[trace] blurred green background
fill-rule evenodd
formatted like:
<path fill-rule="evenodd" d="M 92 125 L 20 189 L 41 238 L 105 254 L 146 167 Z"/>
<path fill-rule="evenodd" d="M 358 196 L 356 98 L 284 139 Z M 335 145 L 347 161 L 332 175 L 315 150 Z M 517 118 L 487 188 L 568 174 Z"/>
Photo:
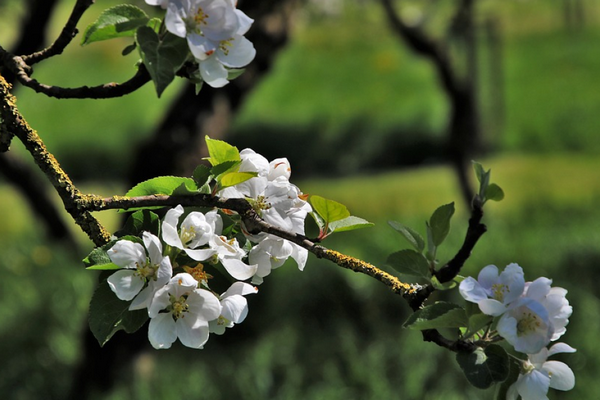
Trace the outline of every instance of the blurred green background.
<path fill-rule="evenodd" d="M 412 53 L 389 30 L 377 3 L 345 1 L 332 11 L 313 2 L 295 15 L 291 42 L 277 57 L 273 70 L 244 103 L 228 140 L 241 148 L 248 146 L 270 157 L 290 157 L 296 184 L 306 193 L 318 194 L 345 203 L 352 213 L 376 223 L 374 229 L 337 234 L 323 244 L 383 267 L 388 254 L 408 246 L 385 222 L 395 219 L 423 232 L 424 222 L 437 206 L 456 200 L 458 209 L 447 244 L 441 249 L 440 260 L 451 258 L 462 242 L 468 218 L 451 168 L 436 162 L 449 109 L 430 64 Z M 575 370 L 577 385 L 568 393 L 550 391 L 550 399 L 596 399 L 600 362 L 597 273 L 600 262 L 600 137 L 597 130 L 600 125 L 600 52 L 600 5 L 593 1 L 482 1 L 478 6 L 478 23 L 494 20 L 501 36 L 500 87 L 490 69 L 482 68 L 480 97 L 487 152 L 479 161 L 492 170 L 492 179 L 505 189 L 506 200 L 485 206 L 488 229 L 462 272 L 475 276 L 484 265 L 520 263 L 529 281 L 543 274 L 567 289 L 574 312 L 563 340 L 579 350 L 562 358 Z M 410 311 L 404 301 L 373 280 L 312 257 L 303 273 L 293 263 L 272 273 L 251 299 L 248 320 L 221 337 L 213 335 L 202 352 L 177 346 L 172 351 L 143 350 L 134 360 L 116 365 L 117 382 L 107 393 L 99 391 L 90 398 L 115 399 L 460 399 L 491 398 L 493 390 L 483 392 L 469 386 L 450 353 L 422 341 L 419 333 L 401 329 Z M 81 233 L 82 254 L 72 254 L 46 241 L 42 228 L 19 193 L 0 179 L 0 322 L 0 397 L 8 399 L 63 399 L 72 384 L 74 368 L 82 358 L 82 333 L 86 328 L 87 308 L 97 277 L 78 262 L 92 246 Z M 130 164 L 134 148 L 149 136 L 184 83 L 177 83 L 158 100 L 150 84 L 126 98 L 102 101 L 49 99 L 22 88 L 16 90 L 20 110 L 83 190 L 107 196 L 127 191 L 121 178 Z M 39 81 L 68 86 L 127 80 L 137 59 L 119 55 L 124 43 L 99 43 L 86 47 L 71 45 L 63 55 L 35 68 Z M 0 2 L 0 45 L 9 46 L 23 8 L 19 1 Z M 586 13 L 576 26 L 565 22 L 565 4 L 578 3 Z M 54 38 L 73 2 L 63 1 L 52 25 Z M 93 21 L 112 1 L 101 1 L 87 12 L 81 26 Z M 114 232 L 118 227 L 118 215 L 108 212 L 99 216 Z M 16 140 L 11 151 L 27 156 Z M 485 48 L 480 63 L 486 66 Z"/>

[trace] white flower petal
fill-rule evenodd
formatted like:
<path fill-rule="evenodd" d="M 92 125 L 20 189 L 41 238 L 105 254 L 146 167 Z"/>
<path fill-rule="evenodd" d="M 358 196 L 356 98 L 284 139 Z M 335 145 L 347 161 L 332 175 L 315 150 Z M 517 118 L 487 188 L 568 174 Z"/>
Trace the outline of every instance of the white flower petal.
<path fill-rule="evenodd" d="M 183 245 L 179 236 L 177 227 L 180 216 L 183 214 L 183 208 L 180 204 L 178 206 L 168 211 L 165 216 L 162 225 L 162 237 L 165 242 L 169 245 L 183 250 Z"/>
<path fill-rule="evenodd" d="M 231 68 L 238 68 L 243 67 L 250 63 L 254 58 L 256 54 L 256 51 L 253 45 L 249 40 L 242 36 L 238 36 L 225 42 L 227 44 L 222 44 L 217 50 L 216 55 L 217 59 L 224 65 Z M 227 50 L 223 50 L 224 47 Z"/>
<path fill-rule="evenodd" d="M 189 313 L 193 314 L 198 316 L 199 320 L 204 321 L 208 321 L 216 319 L 221 315 L 222 308 L 219 299 L 213 294 L 207 290 L 201 289 L 196 289 L 189 293 L 187 301 L 189 308 Z"/>
<path fill-rule="evenodd" d="M 245 280 L 251 277 L 256 274 L 257 269 L 257 265 L 250 265 L 246 264 L 240 260 L 236 259 L 228 258 L 220 259 L 222 264 L 229 274 L 234 278 L 238 280 Z"/>
<path fill-rule="evenodd" d="M 227 77 L 228 73 L 224 66 L 219 62 L 215 56 L 211 56 L 205 60 L 199 60 L 199 68 L 200 74 L 203 80 L 212 87 L 217 88 L 225 86 L 228 82 Z"/>
<path fill-rule="evenodd" d="M 162 255 L 162 245 L 158 237 L 148 232 L 143 232 L 142 238 L 150 259 L 153 264 L 159 264 L 163 258 Z"/>
<path fill-rule="evenodd" d="M 121 267 L 131 269 L 136 269 L 138 265 L 144 265 L 146 262 L 146 253 L 144 248 L 141 244 L 126 240 L 119 240 L 106 252 L 113 263 Z"/>
<path fill-rule="evenodd" d="M 566 391 L 573 389 L 575 382 L 575 377 L 573 371 L 565 363 L 557 361 L 549 361 L 544 364 L 542 369 L 548 372 L 550 379 L 550 387 L 554 389 Z"/>
<path fill-rule="evenodd" d="M 494 299 L 484 299 L 478 302 L 478 304 L 480 309 L 484 314 L 494 316 L 499 316 L 503 314 L 506 310 L 506 308 L 504 304 Z"/>
<path fill-rule="evenodd" d="M 488 294 L 487 292 L 478 281 L 471 277 L 467 277 L 460 283 L 459 287 L 459 291 L 462 297 L 467 301 L 475 303 L 478 303 L 483 300 L 488 298 Z M 480 275 L 481 278 L 481 272 Z"/>
<path fill-rule="evenodd" d="M 494 265 L 488 265 L 481 270 L 478 276 L 477 280 L 480 284 L 482 286 L 487 289 L 490 289 L 493 285 L 497 283 L 498 279 L 498 268 Z"/>
<path fill-rule="evenodd" d="M 144 285 L 144 280 L 132 270 L 121 270 L 112 274 L 107 280 L 109 286 L 119 299 L 127 301 L 132 300 L 142 289 Z"/>
<path fill-rule="evenodd" d="M 191 258 L 196 261 L 204 261 L 210 258 L 217 253 L 214 249 L 199 249 L 195 250 L 185 249 L 186 254 Z"/>
<path fill-rule="evenodd" d="M 191 318 L 180 318 L 175 322 L 177 336 L 184 346 L 197 349 L 202 348 L 204 344 L 208 341 L 209 333 L 208 322 L 203 321 L 199 324 Z"/>
<path fill-rule="evenodd" d="M 548 357 L 555 354 L 560 353 L 572 353 L 577 351 L 576 349 L 565 343 L 559 342 L 550 347 L 548 353 Z"/>
<path fill-rule="evenodd" d="M 162 313 L 153 318 L 151 318 L 149 326 L 148 335 L 149 340 L 152 346 L 157 349 L 168 349 L 177 338 L 175 323 L 170 313 Z"/>
<path fill-rule="evenodd" d="M 221 314 L 226 319 L 235 323 L 241 323 L 246 317 L 248 313 L 248 306 L 246 298 L 241 295 L 236 294 L 224 298 L 221 302 L 223 308 Z"/>

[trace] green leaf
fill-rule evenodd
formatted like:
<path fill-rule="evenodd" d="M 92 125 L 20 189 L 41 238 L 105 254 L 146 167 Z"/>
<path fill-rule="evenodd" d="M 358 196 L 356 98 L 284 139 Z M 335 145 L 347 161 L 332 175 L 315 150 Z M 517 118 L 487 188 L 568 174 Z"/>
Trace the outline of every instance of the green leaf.
<path fill-rule="evenodd" d="M 107 264 L 112 262 L 110 258 L 107 253 L 107 251 L 114 243 L 114 241 L 110 243 L 101 247 L 95 248 L 91 251 L 89 255 L 83 260 L 84 265 L 88 268 L 94 265 L 98 265 Z"/>
<path fill-rule="evenodd" d="M 500 201 L 505 198 L 504 197 L 504 192 L 497 184 L 493 183 L 490 183 L 492 184 L 489 184 L 485 191 L 485 199 L 488 200 L 496 201 Z"/>
<path fill-rule="evenodd" d="M 206 142 L 209 154 L 209 156 L 207 159 L 211 165 L 216 166 L 225 162 L 232 161 L 241 161 L 241 159 L 237 147 L 231 145 L 223 141 L 209 138 L 210 137 L 206 136 Z"/>
<path fill-rule="evenodd" d="M 445 302 L 437 302 L 432 305 L 427 306 L 417 311 L 410 316 L 404 324 L 404 327 L 419 330 L 449 328 L 457 328 L 466 326 L 468 322 L 463 308 L 456 304 Z"/>
<path fill-rule="evenodd" d="M 461 352 L 457 353 L 456 358 L 468 381 L 474 386 L 481 389 L 489 388 L 493 383 L 505 381 L 509 373 L 509 359 L 508 355 L 504 349 L 497 345 L 491 345 L 483 349 L 478 347 L 473 353 L 465 353 Z"/>
<path fill-rule="evenodd" d="M 228 69 L 227 71 L 228 73 L 227 80 L 231 81 L 242 75 L 244 73 L 245 69 Z"/>
<path fill-rule="evenodd" d="M 161 95 L 164 90 L 173 80 L 177 72 L 186 60 L 189 54 L 189 48 L 186 39 L 177 36 L 167 32 L 162 39 L 159 36 L 150 26 L 142 26 L 137 29 L 135 37 L 138 44 L 143 62 L 147 69 L 155 85 L 158 97 Z"/>
<path fill-rule="evenodd" d="M 116 237 L 121 237 L 127 235 L 138 237 L 145 231 L 158 235 L 160 224 L 160 219 L 158 215 L 146 209 L 142 209 L 134 212 L 128 217 L 124 226 L 122 229 L 115 233 Z"/>
<path fill-rule="evenodd" d="M 221 175 L 223 175 L 227 173 L 236 172 L 238 171 L 241 164 L 241 160 L 233 161 L 226 161 L 213 166 L 210 170 L 211 175 L 216 178 Z"/>
<path fill-rule="evenodd" d="M 194 188 L 198 189 L 193 179 L 189 178 L 173 176 L 163 176 L 161 177 L 156 177 L 140 183 L 136 185 L 126 193 L 125 197 L 134 197 L 152 195 L 156 194 L 161 195 L 171 195 L 183 184 L 187 189 L 191 190 Z"/>
<path fill-rule="evenodd" d="M 418 252 L 422 252 L 425 248 L 425 243 L 423 239 L 420 234 L 409 227 L 395 221 L 388 221 L 388 224 L 394 229 L 400 233 Z"/>
<path fill-rule="evenodd" d="M 468 331 L 464 334 L 464 338 L 469 338 L 475 334 L 482 329 L 486 327 L 493 321 L 493 317 L 482 313 L 479 313 L 468 316 Z"/>
<path fill-rule="evenodd" d="M 90 302 L 89 317 L 89 326 L 94 336 L 102 347 L 112 336 L 116 331 L 123 329 L 128 333 L 132 333 L 139 329 L 145 323 L 148 318 L 147 310 L 128 311 L 131 302 L 122 301 L 117 298 L 108 285 L 107 281 L 102 281 L 94 293 Z"/>
<path fill-rule="evenodd" d="M 507 377 L 498 387 L 495 396 L 495 400 L 506 400 L 507 396 L 508 390 L 512 384 L 516 382 L 519 376 L 521 369 L 520 363 L 516 360 L 509 358 L 509 372 Z"/>
<path fill-rule="evenodd" d="M 121 54 L 124 56 L 128 55 L 129 54 L 134 51 L 137 47 L 137 45 L 135 42 L 132 44 L 127 46 L 123 49 Z"/>
<path fill-rule="evenodd" d="M 328 228 L 333 232 L 341 232 L 348 231 L 370 227 L 374 226 L 374 224 L 364 219 L 354 216 L 350 216 L 330 223 Z"/>
<path fill-rule="evenodd" d="M 475 161 L 472 161 L 472 164 L 477 178 L 480 183 L 482 182 L 486 173 L 482 165 L 479 163 Z"/>
<path fill-rule="evenodd" d="M 429 268 L 429 264 L 427 260 L 422 254 L 415 251 L 407 249 L 391 254 L 387 260 L 387 264 L 391 266 L 399 272 L 407 275 L 419 277 L 424 277 L 428 279 L 432 276 Z"/>
<path fill-rule="evenodd" d="M 454 206 L 454 202 L 441 206 L 434 212 L 430 219 L 429 224 L 431 228 L 431 232 L 433 243 L 436 247 L 442 243 L 446 237 L 450 229 L 450 221 L 455 211 Z"/>
<path fill-rule="evenodd" d="M 90 43 L 119 37 L 134 36 L 136 29 L 147 24 L 150 19 L 144 11 L 135 6 L 127 4 L 122 4 L 105 10 L 96 21 L 88 26 L 85 31 L 82 38 L 81 45 L 91 44 Z"/>
<path fill-rule="evenodd" d="M 93 265 L 91 266 L 86 268 L 86 269 L 91 270 L 115 270 L 122 269 L 122 267 L 115 264 L 111 262 L 112 263 L 100 264 Z"/>
<path fill-rule="evenodd" d="M 432 230 L 429 223 L 427 222 L 426 222 L 427 244 L 428 249 L 426 254 L 426 258 L 431 262 L 435 262 L 437 247 L 434 243 L 433 238 Z"/>
<path fill-rule="evenodd" d="M 211 170 L 208 166 L 201 164 L 197 166 L 193 172 L 192 177 L 197 187 L 201 187 L 209 182 L 211 178 Z"/>
<path fill-rule="evenodd" d="M 229 172 L 231 173 L 226 173 L 219 176 L 218 179 L 219 187 L 222 188 L 233 186 L 246 181 L 259 175 L 255 172 Z"/>
<path fill-rule="evenodd" d="M 350 213 L 346 207 L 342 204 L 332 200 L 326 199 L 320 196 L 314 195 L 309 196 L 309 202 L 313 208 L 315 212 L 319 214 L 327 224 L 332 222 L 341 220 L 345 218 L 350 217 Z"/>

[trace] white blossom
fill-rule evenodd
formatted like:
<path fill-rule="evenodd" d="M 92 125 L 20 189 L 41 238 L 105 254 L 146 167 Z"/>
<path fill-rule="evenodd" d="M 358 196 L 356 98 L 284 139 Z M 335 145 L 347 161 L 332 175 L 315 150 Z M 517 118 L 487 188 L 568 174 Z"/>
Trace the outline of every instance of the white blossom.
<path fill-rule="evenodd" d="M 192 212 L 186 216 L 178 229 L 179 218 L 184 213 L 183 206 L 180 205 L 168 211 L 162 223 L 162 236 L 164 241 L 171 246 L 184 250 L 189 257 L 197 261 L 204 261 L 216 254 L 215 250 L 208 248 L 198 249 L 198 247 L 207 245 L 214 236 L 220 234 L 222 229 L 222 221 L 220 216 L 215 209 L 205 214 L 198 212 Z"/>
<path fill-rule="evenodd" d="M 149 309 L 150 322 L 148 336 L 153 347 L 157 349 L 168 349 L 177 338 L 187 347 L 199 349 L 207 342 L 209 335 L 209 321 L 217 319 L 221 315 L 222 309 L 220 301 L 214 294 L 207 290 L 198 288 L 198 282 L 189 273 L 180 273 L 171 278 L 170 282 L 157 291 Z"/>
<path fill-rule="evenodd" d="M 571 353 L 577 350 L 564 343 L 556 343 L 549 349 L 544 347 L 537 353 L 528 355 L 528 360 L 523 363 L 521 372 L 517 380 L 509 389 L 507 395 L 507 400 L 516 400 L 520 394 L 522 400 L 548 400 L 547 395 L 549 388 L 565 391 L 570 390 L 575 386 L 575 378 L 573 372 L 567 365 L 562 362 L 556 361 L 547 361 L 548 357 L 554 354 L 561 353 Z"/>
<path fill-rule="evenodd" d="M 235 238 L 229 239 L 227 237 L 214 235 L 211 239 L 209 243 L 211 249 L 214 250 L 218 259 L 229 274 L 234 278 L 238 280 L 246 280 L 253 276 L 257 270 L 257 265 L 249 265 L 243 262 L 242 259 L 247 254 L 244 250 L 240 248 L 239 244 Z"/>
<path fill-rule="evenodd" d="M 223 334 L 226 328 L 230 328 L 244 321 L 248 313 L 248 304 L 245 295 L 257 293 L 258 289 L 252 285 L 242 282 L 234 282 L 227 291 L 220 296 L 220 300 L 222 308 L 221 315 L 215 320 L 209 322 L 210 333 Z"/>
<path fill-rule="evenodd" d="M 525 285 L 523 269 L 517 264 L 513 263 L 508 265 L 502 273 L 498 274 L 498 268 L 494 265 L 489 265 L 482 269 L 478 276 L 478 281 L 471 277 L 464 279 L 459 286 L 459 291 L 464 299 L 470 302 L 477 303 L 481 311 L 485 314 L 493 316 L 498 316 L 503 314 L 513 302 L 517 300 L 523 293 Z"/>
<path fill-rule="evenodd" d="M 172 274 L 172 267 L 169 257 L 162 257 L 162 246 L 158 237 L 145 231 L 142 236 L 145 247 L 140 244 L 127 240 L 119 240 L 106 252 L 113 263 L 126 269 L 117 271 L 107 279 L 109 286 L 119 299 L 128 301 L 133 299 L 130 310 L 140 309 L 149 307 L 151 301 L 155 291 L 168 282 Z M 144 287 L 147 282 L 148 286 Z"/>

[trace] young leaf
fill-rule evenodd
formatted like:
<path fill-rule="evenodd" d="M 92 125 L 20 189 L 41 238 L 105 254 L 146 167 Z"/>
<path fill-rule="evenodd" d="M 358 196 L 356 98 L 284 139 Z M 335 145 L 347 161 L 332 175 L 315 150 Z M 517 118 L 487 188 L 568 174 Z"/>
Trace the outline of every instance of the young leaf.
<path fill-rule="evenodd" d="M 419 330 L 449 328 L 457 328 L 466 326 L 468 322 L 464 309 L 456 304 L 444 302 L 438 302 L 417 311 L 410 316 L 404 324 L 404 327 Z"/>
<path fill-rule="evenodd" d="M 441 206 L 434 212 L 430 219 L 429 225 L 431 228 L 431 232 L 433 243 L 436 247 L 442 243 L 446 237 L 450 229 L 450 220 L 454 213 L 454 202 Z"/>
<path fill-rule="evenodd" d="M 237 172 L 241 164 L 241 160 L 232 160 L 230 161 L 225 161 L 214 166 L 210 170 L 211 175 L 215 177 L 218 181 L 220 175 L 221 176 L 228 173 Z"/>
<path fill-rule="evenodd" d="M 368 221 L 358 217 L 354 216 L 350 216 L 343 219 L 331 222 L 329 225 L 329 229 L 333 232 L 340 232 L 353 230 L 370 227 L 374 226 L 374 224 Z"/>
<path fill-rule="evenodd" d="M 189 178 L 172 176 L 164 176 L 162 177 L 156 177 L 140 183 L 135 186 L 127 192 L 125 196 L 130 197 L 136 197 L 156 194 L 167 195 L 171 195 L 183 184 L 188 190 L 193 191 L 198 189 L 193 179 Z"/>
<path fill-rule="evenodd" d="M 341 220 L 345 218 L 350 217 L 350 213 L 346 207 L 342 204 L 332 200 L 326 199 L 320 196 L 314 195 L 309 196 L 309 202 L 313 208 L 315 212 L 319 214 L 328 225 L 332 222 Z"/>
<path fill-rule="evenodd" d="M 504 197 L 504 192 L 497 184 L 493 183 L 492 183 L 490 184 L 489 184 L 485 191 L 485 199 L 488 200 L 497 201 L 501 201 Z"/>
<path fill-rule="evenodd" d="M 218 178 L 219 187 L 222 188 L 233 186 L 246 181 L 259 175 L 255 172 L 232 172 L 224 174 L 220 175 Z"/>
<path fill-rule="evenodd" d="M 137 29 L 135 36 L 136 40 L 139 47 L 143 63 L 146 67 L 155 85 L 158 97 L 161 95 L 164 90 L 173 80 L 177 72 L 186 60 L 189 54 L 189 48 L 186 40 L 177 36 L 167 32 L 162 39 L 159 36 L 150 26 L 142 26 Z"/>
<path fill-rule="evenodd" d="M 241 159 L 237 147 L 231 145 L 223 141 L 209 138 L 210 137 L 206 136 L 206 142 L 209 154 L 209 156 L 207 159 L 211 165 L 216 166 L 222 163 L 230 161 L 240 161 Z"/>
<path fill-rule="evenodd" d="M 391 266 L 399 272 L 410 276 L 423 277 L 428 279 L 432 276 L 429 268 L 429 264 L 427 260 L 422 254 L 415 251 L 406 249 L 392 254 L 387 258 L 387 264 Z"/>
<path fill-rule="evenodd" d="M 425 243 L 423 239 L 420 234 L 407 226 L 395 221 L 388 221 L 388 224 L 402 235 L 418 252 L 422 252 L 425 248 Z"/>
<path fill-rule="evenodd" d="M 85 31 L 80 45 L 85 45 L 93 42 L 128 36 L 134 36 L 136 29 L 147 24 L 150 19 L 144 11 L 135 6 L 127 4 L 121 4 L 108 9 L 103 12 L 96 21 L 88 26 Z"/>
<path fill-rule="evenodd" d="M 96 264 L 88 267 L 85 269 L 92 270 L 115 270 L 122 269 L 122 267 L 117 265 L 113 263 L 108 263 L 104 264 Z"/>
<path fill-rule="evenodd" d="M 139 329 L 148 319 L 148 314 L 146 310 L 129 311 L 128 309 L 131 302 L 122 301 L 117 298 L 108 285 L 107 280 L 100 283 L 93 295 L 90 303 L 89 316 L 89 326 L 94 336 L 102 347 L 116 331 L 123 329 L 128 333 L 132 333 Z"/>
<path fill-rule="evenodd" d="M 502 347 L 493 344 L 484 349 L 480 348 L 471 353 L 465 353 L 461 352 L 457 353 L 456 358 L 468 381 L 474 386 L 481 389 L 486 389 L 496 382 L 502 382 L 508 377 L 509 371 L 509 358 L 507 353 Z"/>
<path fill-rule="evenodd" d="M 94 265 L 98 265 L 107 264 L 112 262 L 110 258 L 107 253 L 107 251 L 114 243 L 114 241 L 104 246 L 98 248 L 94 248 L 90 253 L 83 261 L 84 265 L 88 268 Z"/>
<path fill-rule="evenodd" d="M 469 338 L 479 331 L 487 326 L 493 321 L 493 317 L 482 313 L 477 313 L 479 314 L 474 314 L 469 316 L 468 321 L 468 329 L 464 336 L 465 338 Z"/>
<path fill-rule="evenodd" d="M 477 178 L 480 183 L 482 182 L 486 173 L 482 165 L 479 163 L 475 161 L 472 161 L 473 167 Z"/>

